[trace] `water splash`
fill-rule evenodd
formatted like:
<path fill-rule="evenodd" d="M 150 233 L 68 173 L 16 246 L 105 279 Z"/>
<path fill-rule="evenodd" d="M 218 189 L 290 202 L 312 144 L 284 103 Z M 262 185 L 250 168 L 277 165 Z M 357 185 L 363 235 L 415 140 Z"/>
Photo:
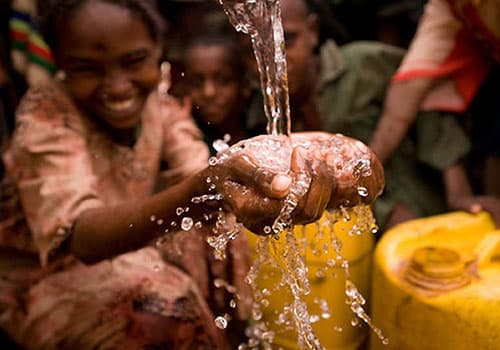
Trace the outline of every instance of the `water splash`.
<path fill-rule="evenodd" d="M 384 336 L 381 329 L 375 326 L 371 318 L 368 314 L 364 309 L 363 306 L 366 302 L 364 298 L 353 283 L 349 280 L 346 280 L 345 292 L 346 296 L 346 303 L 350 308 L 355 315 L 365 322 L 379 338 L 385 346 L 389 343 L 389 339 Z"/>
<path fill-rule="evenodd" d="M 250 36 L 260 75 L 260 82 L 264 100 L 264 108 L 268 120 L 267 133 L 271 135 L 290 135 L 290 116 L 287 72 L 285 54 L 285 46 L 284 35 L 281 20 L 281 12 L 278 0 L 218 0 L 235 29 Z"/>
<path fill-rule="evenodd" d="M 279 0 L 218 0 L 235 29 L 250 36 L 260 75 L 261 88 L 264 99 L 264 108 L 268 122 L 267 127 L 268 135 L 285 138 L 270 139 L 271 145 L 257 145 L 257 149 L 248 151 L 249 143 L 227 149 L 222 142 L 213 146 L 224 151 L 222 155 L 210 159 L 209 164 L 214 166 L 232 153 L 244 149 L 257 158 L 260 166 L 280 171 L 288 171 L 291 157 L 290 124 L 290 114 L 283 28 L 281 24 Z M 281 269 L 282 279 L 278 286 L 287 286 L 293 297 L 292 303 L 284 307 L 283 311 L 278 317 L 278 322 L 287 327 L 294 325 L 297 332 L 299 345 L 303 348 L 316 349 L 324 349 L 312 329 L 311 320 L 316 319 L 308 313 L 307 305 L 301 298 L 310 292 L 307 275 L 307 268 L 293 232 L 292 215 L 299 201 L 308 190 L 311 180 L 307 174 L 296 174 L 290 192 L 285 201 L 279 215 L 271 227 L 267 227 L 267 233 L 274 233 L 273 237 L 279 239 L 279 234 L 284 232 L 286 241 L 285 248 L 282 255 L 273 255 L 284 260 L 279 264 L 270 258 L 270 247 L 276 250 L 276 240 L 261 236 L 257 251 L 257 257 L 247 276 L 247 281 L 254 289 L 253 325 L 247 329 L 249 343 L 240 345 L 237 349 L 272 349 L 274 334 L 268 328 L 263 320 L 261 307 L 266 307 L 267 297 L 258 288 L 257 276 L 263 264 L 270 264 Z M 336 173 L 344 172 L 358 180 L 371 174 L 370 158 L 364 157 L 367 152 L 356 152 L 361 148 L 350 145 L 347 150 L 343 141 L 338 138 L 330 142 L 326 142 L 315 146 L 321 152 L 332 152 L 336 154 L 330 165 Z M 349 262 L 341 256 L 342 243 L 335 235 L 331 240 L 332 249 L 338 261 L 332 260 L 326 264 L 324 271 L 335 266 L 341 266 L 346 272 L 346 277 L 349 278 Z M 230 229 L 228 236 L 223 233 L 210 237 L 208 242 L 217 251 L 221 252 L 236 231 Z M 353 226 L 352 234 L 360 234 L 368 228 L 372 233 L 377 226 L 371 220 L 359 222 Z M 351 217 L 346 208 L 341 207 L 340 211 L 327 220 L 333 224 L 340 215 L 345 221 L 349 221 Z M 366 188 L 359 186 L 355 189 L 360 198 L 366 198 L 369 194 Z M 322 315 L 328 318 L 330 314 L 328 308 L 322 304 Z M 350 284 L 346 283 L 346 293 L 354 293 L 352 288 L 353 284 L 348 280 Z M 358 317 L 367 315 L 352 307 Z M 210 200 L 203 196 L 196 199 L 198 202 Z M 344 203 L 345 206 L 351 207 L 357 203 Z M 322 247 L 322 251 L 328 251 L 330 247 Z M 307 143 L 303 147 L 308 148 L 311 144 Z"/>

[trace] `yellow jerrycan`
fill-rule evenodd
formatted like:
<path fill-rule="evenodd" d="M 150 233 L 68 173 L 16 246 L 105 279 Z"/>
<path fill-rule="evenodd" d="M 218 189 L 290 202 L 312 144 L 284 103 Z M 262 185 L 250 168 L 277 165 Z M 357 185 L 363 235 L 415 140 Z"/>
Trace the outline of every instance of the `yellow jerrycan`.
<path fill-rule="evenodd" d="M 308 270 L 307 274 L 310 288 L 310 294 L 303 296 L 312 319 L 311 325 L 314 332 L 325 349 L 346 350 L 353 350 L 358 349 L 367 342 L 368 334 L 367 328 L 362 321 L 358 321 L 345 301 L 345 287 L 346 277 L 345 270 L 340 263 L 332 267 L 331 262 L 337 254 L 333 249 L 320 253 L 324 246 L 330 244 L 331 235 L 326 233 L 331 229 L 323 224 L 324 217 L 317 222 L 306 225 L 297 225 L 294 229 L 294 234 L 297 240 L 306 243 L 304 251 L 304 260 Z M 348 233 L 357 221 L 353 214 L 348 222 L 340 221 L 336 223 L 333 228 L 335 235 L 342 244 L 341 254 L 344 261 L 348 261 L 350 278 L 362 295 L 368 297 L 370 286 L 370 279 L 372 256 L 374 245 L 374 236 L 369 232 L 364 232 L 360 235 Z M 297 333 L 295 329 L 288 329 L 277 323 L 278 316 L 285 305 L 290 305 L 293 299 L 292 294 L 284 287 L 269 293 L 267 299 L 270 303 L 265 307 L 261 307 L 262 319 L 267 323 L 267 328 L 275 334 L 272 348 L 285 350 L 300 349 L 297 339 Z M 267 265 L 261 266 L 257 278 L 259 292 L 265 290 L 270 291 L 281 282 L 281 276 L 278 267 Z M 253 260 L 259 252 L 257 248 L 259 236 L 247 231 L 252 256 Z M 285 243 L 284 236 L 274 243 L 282 247 Z"/>
<path fill-rule="evenodd" d="M 389 340 L 386 346 L 374 335 L 370 335 L 370 350 L 476 350 L 500 350 L 500 230 L 495 230 L 495 225 L 488 213 L 483 212 L 476 215 L 462 212 L 454 212 L 447 214 L 416 220 L 401 224 L 386 232 L 377 245 L 374 256 L 371 308 L 373 320 Z"/>

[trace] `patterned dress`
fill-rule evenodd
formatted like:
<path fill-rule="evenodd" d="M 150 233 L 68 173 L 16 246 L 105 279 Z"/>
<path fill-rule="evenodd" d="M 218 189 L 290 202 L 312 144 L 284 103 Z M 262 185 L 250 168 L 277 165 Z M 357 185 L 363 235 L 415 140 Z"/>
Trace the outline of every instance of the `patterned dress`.
<path fill-rule="evenodd" d="M 427 3 L 416 34 L 402 63 L 395 75 L 393 81 L 400 82 L 417 78 L 433 78 L 437 81 L 421 105 L 424 110 L 440 110 L 454 112 L 463 112 L 467 109 L 490 70 L 493 62 L 500 62 L 500 3 L 496 0 L 431 0 Z"/>
<path fill-rule="evenodd" d="M 148 97 L 142 116 L 142 122 L 134 146 L 126 147 L 113 142 L 103 129 L 74 105 L 58 83 L 51 83 L 29 91 L 21 102 L 17 113 L 16 128 L 9 150 L 3 155 L 9 176 L 1 187 L 0 223 L 0 327 L 15 341 L 27 349 L 223 349 L 228 348 L 226 334 L 214 325 L 214 310 L 223 310 L 229 299 L 220 289 L 214 291 L 213 278 L 221 278 L 236 286 L 242 286 L 239 303 L 233 317 L 243 317 L 249 301 L 242 282 L 248 265 L 244 237 L 231 242 L 229 258 L 225 262 L 214 261 L 201 232 L 183 232 L 170 239 L 162 255 L 154 245 L 91 265 L 84 265 L 66 252 L 66 245 L 76 219 L 85 210 L 144 198 L 161 189 L 204 167 L 209 155 L 201 135 L 189 116 L 160 101 L 155 91 Z"/>

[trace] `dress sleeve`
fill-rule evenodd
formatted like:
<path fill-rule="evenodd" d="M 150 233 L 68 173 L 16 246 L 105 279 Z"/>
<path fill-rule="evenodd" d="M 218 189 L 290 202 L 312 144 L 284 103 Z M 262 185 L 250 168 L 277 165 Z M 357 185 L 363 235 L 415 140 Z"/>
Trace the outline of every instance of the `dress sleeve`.
<path fill-rule="evenodd" d="M 209 151 L 208 146 L 204 143 L 202 132 L 199 130 L 191 116 L 184 108 L 177 105 L 170 105 L 168 108 L 168 117 L 163 125 L 164 140 L 162 154 L 163 159 L 169 167 L 161 173 L 163 186 L 170 186 L 180 181 L 185 177 L 190 175 L 202 169 L 208 165 Z"/>
<path fill-rule="evenodd" d="M 492 53 L 484 50 L 475 33 L 465 26 L 462 21 L 458 19 L 450 5 L 450 0 L 430 0 L 426 5 L 417 30 L 406 55 L 401 65 L 393 78 L 394 83 L 420 78 L 434 79 L 435 83 L 424 100 L 421 107 L 424 110 L 442 110 L 452 112 L 462 112 L 466 110 L 490 70 Z"/>
<path fill-rule="evenodd" d="M 19 106 L 17 113 L 16 127 L 11 146 L 11 172 L 14 176 L 23 209 L 42 263 L 44 266 L 71 233 L 74 222 L 82 212 L 90 208 L 102 206 L 96 189 L 97 181 L 94 173 L 83 130 L 78 125 L 78 115 L 76 110 L 59 98 L 55 89 L 47 88 L 40 88 L 28 92 Z"/>

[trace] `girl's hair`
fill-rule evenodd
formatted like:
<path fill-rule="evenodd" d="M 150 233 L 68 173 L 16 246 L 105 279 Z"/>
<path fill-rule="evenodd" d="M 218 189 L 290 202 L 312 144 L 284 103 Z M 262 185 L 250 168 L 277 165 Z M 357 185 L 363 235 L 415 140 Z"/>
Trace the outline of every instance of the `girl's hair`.
<path fill-rule="evenodd" d="M 109 3 L 127 9 L 132 13 L 138 16 L 146 26 L 153 40 L 163 45 L 163 38 L 166 26 L 164 21 L 156 7 L 156 2 L 152 0 L 44 0 L 38 2 L 38 24 L 41 32 L 44 38 L 53 51 L 57 51 L 57 44 L 58 34 L 63 31 L 66 21 L 70 20 L 71 16 L 86 3 L 97 2 Z"/>

